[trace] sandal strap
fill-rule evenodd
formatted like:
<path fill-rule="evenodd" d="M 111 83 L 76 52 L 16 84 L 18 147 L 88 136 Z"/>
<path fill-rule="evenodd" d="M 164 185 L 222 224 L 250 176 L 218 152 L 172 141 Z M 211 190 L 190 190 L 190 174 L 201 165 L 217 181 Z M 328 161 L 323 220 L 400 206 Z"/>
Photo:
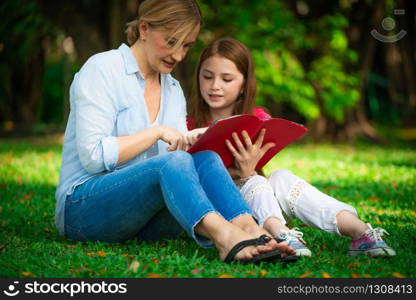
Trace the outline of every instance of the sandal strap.
<path fill-rule="evenodd" d="M 270 241 L 271 239 L 270 237 L 264 234 L 259 237 L 254 239 L 245 240 L 238 243 L 231 249 L 224 260 L 225 263 L 229 263 L 233 261 L 237 253 L 243 249 L 248 246 L 253 246 L 264 245 Z"/>

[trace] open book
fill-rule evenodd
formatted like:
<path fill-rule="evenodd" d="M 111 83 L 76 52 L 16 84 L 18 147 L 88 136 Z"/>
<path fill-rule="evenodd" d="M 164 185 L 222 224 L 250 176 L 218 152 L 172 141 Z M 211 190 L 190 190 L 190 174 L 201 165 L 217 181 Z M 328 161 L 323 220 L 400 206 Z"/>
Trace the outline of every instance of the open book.
<path fill-rule="evenodd" d="M 273 118 L 265 120 L 261 120 L 256 116 L 248 114 L 242 114 L 223 119 L 218 120 L 211 125 L 207 130 L 188 151 L 190 154 L 206 150 L 212 150 L 219 154 L 227 168 L 231 166 L 234 160 L 233 156 L 227 147 L 225 142 L 227 139 L 236 147 L 231 133 L 236 132 L 239 136 L 244 146 L 244 143 L 241 133 L 245 129 L 254 144 L 262 128 L 266 129 L 263 145 L 272 142 L 276 145 L 267 151 L 257 164 L 256 169 L 260 169 L 272 158 L 280 151 L 289 144 L 304 134 L 308 130 L 304 126 L 281 118 Z"/>

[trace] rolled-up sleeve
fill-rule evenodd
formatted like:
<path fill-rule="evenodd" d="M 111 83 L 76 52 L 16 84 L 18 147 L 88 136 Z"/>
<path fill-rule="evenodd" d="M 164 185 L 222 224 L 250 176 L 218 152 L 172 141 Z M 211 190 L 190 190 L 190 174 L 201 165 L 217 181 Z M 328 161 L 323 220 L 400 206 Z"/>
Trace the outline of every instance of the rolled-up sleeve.
<path fill-rule="evenodd" d="M 75 125 L 77 148 L 81 163 L 88 173 L 93 174 L 105 171 L 110 171 L 114 170 L 117 164 L 119 155 L 118 142 L 115 136 L 112 135 L 117 118 L 117 112 L 114 95 L 111 92 L 111 76 L 110 72 L 106 72 L 101 64 L 97 61 L 91 61 L 85 65 L 78 75 L 71 89 L 71 95 L 75 111 Z"/>

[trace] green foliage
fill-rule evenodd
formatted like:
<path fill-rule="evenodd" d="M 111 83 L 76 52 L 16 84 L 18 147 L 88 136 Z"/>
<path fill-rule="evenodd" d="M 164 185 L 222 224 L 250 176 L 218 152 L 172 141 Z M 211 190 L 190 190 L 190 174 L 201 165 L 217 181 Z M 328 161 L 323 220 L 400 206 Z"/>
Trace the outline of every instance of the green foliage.
<path fill-rule="evenodd" d="M 293 145 L 283 151 L 266 166 L 267 175 L 277 168 L 289 169 L 326 193 L 355 207 L 362 219 L 376 227 L 383 227 L 391 234 L 385 239 L 399 254 L 395 257 L 384 259 L 373 259 L 366 257 L 351 257 L 346 253 L 351 240 L 307 227 L 295 220 L 292 225 L 300 226 L 309 247 L 313 252 L 313 256 L 285 266 L 280 263 L 263 263 L 259 265 L 225 264 L 219 260 L 215 249 L 202 249 L 184 235 L 182 239 L 153 242 L 100 243 L 92 242 L 82 243 L 69 240 L 59 236 L 54 226 L 55 192 L 61 160 L 61 145 L 58 138 L 52 139 L 10 141 L 0 140 L 0 277 L 7 277 L 127 277 L 292 277 L 321 277 L 329 275 L 333 277 L 415 277 L 416 249 L 414 238 L 416 231 L 415 219 L 416 193 L 416 153 L 414 149 L 396 147 L 384 148 L 367 144 L 351 145 L 317 145 L 313 144 Z"/>
<path fill-rule="evenodd" d="M 348 19 L 343 13 L 349 6 L 335 2 L 329 3 L 327 8 L 322 7 L 320 15 L 311 17 L 305 17 L 300 15 L 284 1 L 249 1 L 239 0 L 231 1 L 210 1 L 209 5 L 201 2 L 205 23 L 202 39 L 204 43 L 221 36 L 231 36 L 245 43 L 251 50 L 255 61 L 258 84 L 258 104 L 267 106 L 274 102 L 285 103 L 291 106 L 308 121 L 313 121 L 323 114 L 339 123 L 343 123 L 346 111 L 355 105 L 359 98 L 358 83 L 358 73 L 352 71 L 358 60 L 357 53 L 350 49 L 345 31 L 348 25 Z M 314 6 L 313 1 L 304 1 L 304 5 Z M 319 105 L 319 98 L 323 103 Z"/>
<path fill-rule="evenodd" d="M 0 121 L 6 121 L 19 122 L 20 111 L 26 108 L 22 108 L 28 101 L 23 95 L 22 90 L 26 89 L 34 93 L 39 91 L 40 97 L 36 99 L 36 105 L 33 106 L 32 111 L 36 124 L 30 124 L 35 128 L 50 124 L 61 125 L 64 119 L 63 104 L 65 99 L 64 95 L 68 92 L 64 83 L 64 78 L 69 71 L 64 68 L 71 68 L 67 58 L 57 43 L 63 41 L 61 32 L 44 14 L 36 1 L 20 0 L 5 0 L 0 5 L 0 14 L 2 18 L 0 25 L 0 62 L 0 71 L 2 78 L 0 85 Z M 41 66 L 33 69 L 33 63 L 39 59 Z M 34 76 L 42 76 L 42 80 L 34 81 Z M 36 86 L 32 83 L 36 81 Z"/>

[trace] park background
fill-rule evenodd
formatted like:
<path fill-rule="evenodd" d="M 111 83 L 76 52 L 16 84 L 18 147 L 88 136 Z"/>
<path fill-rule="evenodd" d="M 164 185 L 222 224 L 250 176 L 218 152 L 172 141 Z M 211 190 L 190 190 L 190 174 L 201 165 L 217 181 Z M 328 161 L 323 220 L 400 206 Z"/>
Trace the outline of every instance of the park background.
<path fill-rule="evenodd" d="M 231 0 L 199 1 L 205 20 L 199 39 L 186 58 L 172 74 L 180 81 L 186 96 L 190 95 L 196 62 L 203 47 L 216 37 L 231 36 L 242 41 L 250 48 L 255 61 L 258 90 L 257 104 L 265 106 L 274 117 L 282 117 L 304 124 L 309 128 L 308 135 L 299 142 L 287 148 L 266 166 L 266 174 L 277 168 L 290 169 L 330 195 L 355 206 L 363 219 L 386 229 L 390 234 L 387 239 L 400 255 L 389 260 L 375 260 L 347 257 L 348 240 L 301 226 L 314 254 L 311 260 L 303 260 L 293 265 L 225 266 L 218 260 L 214 251 L 199 249 L 187 239 L 138 244 L 133 241 L 124 244 L 76 243 L 60 237 L 54 226 L 54 190 L 58 181 L 63 132 L 69 111 L 68 92 L 73 76 L 92 54 L 116 48 L 125 41 L 125 24 L 135 18 L 140 0 L 85 0 L 63 1 L 29 0 L 3 0 L 0 5 L 0 236 L 0 275 L 8 277 L 30 276 L 49 277 L 290 277 L 415 277 L 416 253 L 415 237 L 416 147 L 416 2 L 411 0 L 265 0 L 261 1 Z M 386 37 L 387 41 L 373 37 L 374 30 Z M 404 31 L 405 35 L 396 41 L 391 41 Z"/>

